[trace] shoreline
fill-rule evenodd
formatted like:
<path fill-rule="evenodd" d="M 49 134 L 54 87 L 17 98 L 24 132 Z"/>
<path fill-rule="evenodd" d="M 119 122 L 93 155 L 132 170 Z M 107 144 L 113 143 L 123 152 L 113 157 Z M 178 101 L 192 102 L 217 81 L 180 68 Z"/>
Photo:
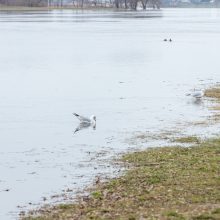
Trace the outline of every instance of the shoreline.
<path fill-rule="evenodd" d="M 138 12 L 139 11 L 149 11 L 154 10 L 156 9 L 148 8 L 146 10 L 140 9 L 142 10 L 137 10 L 118 8 L 118 9 L 112 6 L 86 6 L 82 7 L 72 6 L 61 6 L 63 7 L 58 6 L 54 6 L 46 7 L 48 6 L 43 6 L 35 7 L 37 6 L 32 7 L 24 6 L 12 6 L 0 5 L 0 12 L 3 11 L 43 11 L 62 10 L 89 10 L 100 11 L 98 10 L 111 11 L 134 11 Z M 185 5 L 181 6 L 175 6 L 171 7 L 165 6 L 160 6 L 162 7 L 158 10 L 165 9 L 198 9 L 204 8 L 210 9 L 208 8 L 219 9 L 220 7 L 220 6 L 210 5 L 211 6 L 206 5 L 202 5 L 196 6 L 197 5 L 192 5 L 186 6 L 188 5 Z"/>
<path fill-rule="evenodd" d="M 121 159 L 127 168 L 126 172 L 121 176 L 102 183 L 97 181 L 95 186 L 90 190 L 89 196 L 85 196 L 81 197 L 74 203 L 67 204 L 65 203 L 50 207 L 44 207 L 37 211 L 33 211 L 26 216 L 21 216 L 21 220 L 62 219 L 138 219 L 179 219 L 177 220 L 192 219 L 196 220 L 209 219 L 216 220 L 220 218 L 220 180 L 219 176 L 220 150 L 220 138 L 208 140 L 192 147 L 160 147 L 132 153 L 125 154 Z"/>
<path fill-rule="evenodd" d="M 53 206 L 46 206 L 36 210 L 20 214 L 20 219 L 25 220 L 38 220 L 45 219 L 49 220 L 56 219 L 129 219 L 133 220 L 138 219 L 173 219 L 178 220 L 191 219 L 195 220 L 210 219 L 215 220 L 220 219 L 220 170 L 219 166 L 220 160 L 220 137 L 210 139 L 202 140 L 194 136 L 185 136 L 185 137 L 169 140 L 176 144 L 174 146 L 158 147 L 124 154 L 119 160 L 125 169 L 122 175 L 103 182 L 99 180 L 87 191 L 89 196 L 79 196 L 75 202 L 71 203 L 65 203 Z M 219 107 L 220 95 L 220 87 L 214 87 L 205 90 L 205 96 L 214 100 L 217 109 Z M 215 113 L 218 117 L 218 112 Z"/>

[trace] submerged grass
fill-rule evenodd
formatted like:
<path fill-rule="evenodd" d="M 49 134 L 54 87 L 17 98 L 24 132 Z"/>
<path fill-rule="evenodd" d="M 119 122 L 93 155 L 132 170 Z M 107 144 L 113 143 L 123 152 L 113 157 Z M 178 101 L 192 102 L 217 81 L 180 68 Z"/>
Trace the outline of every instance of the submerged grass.
<path fill-rule="evenodd" d="M 181 137 L 173 139 L 172 142 L 181 143 L 200 143 L 200 139 L 196 136 L 189 136 L 185 137 Z"/>
<path fill-rule="evenodd" d="M 220 219 L 220 138 L 218 139 L 208 140 L 203 143 L 190 148 L 174 147 L 154 148 L 145 151 L 130 153 L 123 156 L 122 160 L 131 167 L 126 171 L 124 175 L 107 182 L 96 185 L 87 199 L 80 199 L 75 204 L 61 205 L 42 209 L 32 215 L 20 217 L 24 220 L 43 220 L 70 219 L 128 219 L 132 220 L 139 219 L 159 219 L 180 220 L 189 219 L 198 220 L 211 219 L 215 220 Z"/>

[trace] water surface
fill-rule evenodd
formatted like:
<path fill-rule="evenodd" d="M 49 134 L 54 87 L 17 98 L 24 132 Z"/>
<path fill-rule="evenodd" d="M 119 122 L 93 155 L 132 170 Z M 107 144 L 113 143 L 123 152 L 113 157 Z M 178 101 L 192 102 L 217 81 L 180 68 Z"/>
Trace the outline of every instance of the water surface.
<path fill-rule="evenodd" d="M 197 120 L 209 114 L 205 103 L 195 105 L 190 98 L 184 95 L 194 88 L 204 88 L 215 83 L 220 80 L 218 51 L 220 51 L 220 9 L 164 9 L 160 11 L 134 12 L 110 12 L 58 10 L 46 12 L 0 12 L 0 19 L 0 170 L 0 219 L 15 219 L 19 210 L 29 208 L 34 204 L 49 202 L 52 195 L 59 194 L 68 188 L 76 190 L 92 182 L 95 176 L 103 173 L 114 174 L 118 170 L 108 166 L 108 162 L 100 163 L 104 158 L 117 155 L 131 148 L 140 146 L 130 146 L 125 140 L 135 132 L 150 132 L 155 133 L 171 128 L 176 124 L 181 122 Z M 72 111 L 86 116 L 94 113 L 97 117 L 97 130 L 87 129 L 72 135 L 78 123 L 77 119 L 73 117 Z M 203 128 L 198 131 L 205 134 L 213 133 L 213 129 Z M 172 38 L 172 43 L 163 41 L 164 38 Z M 197 131 L 191 128 L 191 133 Z M 151 146 L 150 142 L 145 146 Z"/>

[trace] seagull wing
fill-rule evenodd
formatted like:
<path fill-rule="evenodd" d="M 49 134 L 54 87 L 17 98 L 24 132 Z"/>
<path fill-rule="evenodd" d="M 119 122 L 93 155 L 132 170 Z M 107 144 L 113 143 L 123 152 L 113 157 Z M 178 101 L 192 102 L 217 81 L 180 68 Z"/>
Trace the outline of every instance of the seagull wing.
<path fill-rule="evenodd" d="M 203 95 L 204 94 L 200 91 L 196 92 L 193 94 L 193 97 L 197 98 L 201 98 Z"/>
<path fill-rule="evenodd" d="M 77 117 L 80 121 L 81 122 L 85 122 L 89 123 L 92 121 L 88 118 L 83 116 L 81 116 L 75 113 L 72 114 Z"/>

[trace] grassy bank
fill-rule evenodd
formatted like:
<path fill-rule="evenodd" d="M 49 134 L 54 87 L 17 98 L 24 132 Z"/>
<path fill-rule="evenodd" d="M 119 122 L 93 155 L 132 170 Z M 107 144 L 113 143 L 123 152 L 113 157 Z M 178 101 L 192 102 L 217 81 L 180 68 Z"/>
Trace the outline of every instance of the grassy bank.
<path fill-rule="evenodd" d="M 131 167 L 119 178 L 113 179 L 106 183 L 98 183 L 91 192 L 90 196 L 81 198 L 76 204 L 64 204 L 49 208 L 43 209 L 32 216 L 24 217 L 22 219 L 29 220 L 82 219 L 174 219 L 178 220 L 191 219 L 197 220 L 204 219 L 220 219 L 220 139 L 208 140 L 193 147 L 189 148 L 175 147 L 155 148 L 140 152 L 130 153 L 122 157 L 122 161 Z"/>

